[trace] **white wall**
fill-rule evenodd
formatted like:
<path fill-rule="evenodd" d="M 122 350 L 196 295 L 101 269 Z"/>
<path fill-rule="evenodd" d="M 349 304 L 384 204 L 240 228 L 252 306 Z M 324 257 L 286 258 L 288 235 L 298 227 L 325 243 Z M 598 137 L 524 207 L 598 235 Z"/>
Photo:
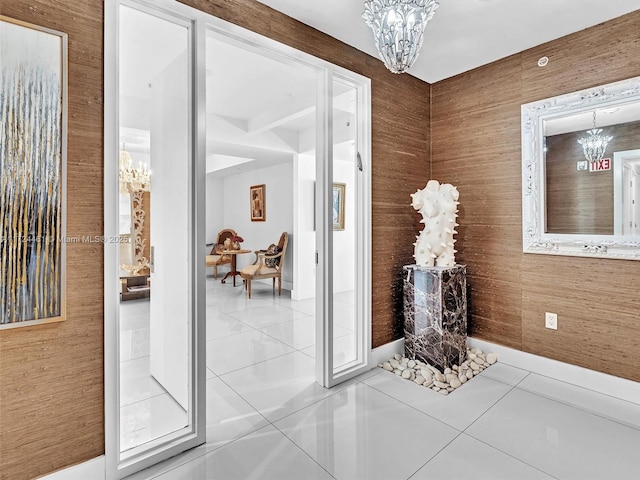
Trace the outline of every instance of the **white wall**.
<path fill-rule="evenodd" d="M 301 300 L 315 297 L 316 275 L 315 255 L 316 249 L 316 235 L 314 222 L 315 208 L 315 188 L 316 166 L 315 155 L 305 155 L 301 154 L 294 159 L 293 172 L 293 185 L 294 199 L 293 206 L 294 230 L 296 238 L 296 248 L 292 257 L 295 282 L 291 294 L 292 299 Z"/>
<path fill-rule="evenodd" d="M 352 291 L 355 287 L 355 248 L 356 218 L 355 192 L 356 188 L 355 181 L 355 165 L 353 161 L 338 160 L 334 158 L 333 169 L 333 176 L 334 182 L 346 184 L 345 191 L 345 230 L 333 230 L 333 257 L 334 273 L 333 278 L 334 292 Z"/>
<path fill-rule="evenodd" d="M 224 187 L 223 180 L 211 174 L 207 174 L 206 179 L 206 199 L 205 203 L 206 207 L 206 227 L 205 231 L 207 244 L 211 244 L 216 242 L 218 232 L 224 228 Z"/>
<path fill-rule="evenodd" d="M 188 327 L 190 318 L 189 299 L 189 253 L 190 249 L 189 214 L 189 184 L 188 175 L 190 163 L 188 121 L 189 116 L 187 60 L 185 53 L 174 60 L 152 83 L 151 136 L 151 154 L 153 165 L 153 172 L 151 184 L 151 244 L 154 249 L 154 270 L 151 275 L 150 319 L 150 362 L 151 374 L 184 409 L 188 408 Z"/>
<path fill-rule="evenodd" d="M 274 166 L 225 177 L 223 183 L 224 198 L 223 203 L 223 224 L 212 228 L 217 231 L 223 228 L 232 228 L 245 240 L 242 244 L 243 249 L 256 250 L 265 249 L 271 244 L 277 244 L 283 230 L 289 233 L 289 242 L 285 260 L 283 280 L 283 288 L 291 289 L 294 280 L 292 265 L 292 259 L 296 246 L 296 241 L 293 234 L 293 168 L 292 163 L 285 163 Z M 249 186 L 266 184 L 266 222 L 252 222 L 250 218 Z M 237 268 L 252 264 L 256 256 L 252 253 L 237 256 Z M 208 210 L 211 204 L 207 204 Z M 207 231 L 211 226 L 207 225 Z"/>

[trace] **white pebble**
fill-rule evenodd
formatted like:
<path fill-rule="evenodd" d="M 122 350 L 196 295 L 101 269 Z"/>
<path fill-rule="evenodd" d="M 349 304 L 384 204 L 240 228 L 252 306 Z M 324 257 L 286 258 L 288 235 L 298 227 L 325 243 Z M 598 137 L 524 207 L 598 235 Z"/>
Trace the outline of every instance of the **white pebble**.
<path fill-rule="evenodd" d="M 390 359 L 389 364 L 395 369 L 397 369 L 399 366 L 400 365 L 398 361 L 394 358 L 392 359 Z"/>
<path fill-rule="evenodd" d="M 451 387 L 456 388 L 460 387 L 462 385 L 461 381 L 457 378 L 453 379 L 450 382 Z"/>
<path fill-rule="evenodd" d="M 443 372 L 445 376 L 448 374 L 452 373 L 452 370 L 449 368 L 445 368 L 444 372 Z"/>
<path fill-rule="evenodd" d="M 424 384 L 425 380 L 425 378 L 423 376 L 419 375 L 417 375 L 414 381 L 416 384 L 420 385 Z"/>
<path fill-rule="evenodd" d="M 437 381 L 444 382 L 446 381 L 446 378 L 442 374 L 438 372 L 438 373 L 434 374 L 436 375 L 434 376 Z"/>
<path fill-rule="evenodd" d="M 409 360 L 407 364 L 408 368 L 414 368 L 416 366 L 416 362 L 413 360 Z"/>
<path fill-rule="evenodd" d="M 402 378 L 406 379 L 410 379 L 411 375 L 411 370 L 407 369 L 404 369 L 402 372 Z"/>
<path fill-rule="evenodd" d="M 475 371 L 479 371 L 479 365 L 472 361 L 469 365 L 471 369 Z"/>
<path fill-rule="evenodd" d="M 441 372 L 435 367 L 428 364 L 427 363 L 426 367 L 431 370 L 434 374 L 440 374 Z"/>
<path fill-rule="evenodd" d="M 399 362 L 402 359 L 402 355 L 398 354 L 395 354 L 394 357 L 395 360 Z"/>
<path fill-rule="evenodd" d="M 471 370 L 467 370 L 465 374 L 468 380 L 472 379 L 473 377 L 473 371 Z"/>
<path fill-rule="evenodd" d="M 392 371 L 394 370 L 390 363 L 388 362 L 384 362 L 382 366 L 382 368 L 388 371 Z"/>
<path fill-rule="evenodd" d="M 465 374 L 461 373 L 458 377 L 458 380 L 462 383 L 464 383 L 468 380 Z"/>
<path fill-rule="evenodd" d="M 449 392 L 445 389 L 440 389 L 438 393 L 445 395 L 448 395 Z"/>
<path fill-rule="evenodd" d="M 437 387 L 444 388 L 450 387 L 449 386 L 447 383 L 438 381 L 437 380 L 433 382 Z"/>
<path fill-rule="evenodd" d="M 494 353 L 488 353 L 486 357 L 486 361 L 491 365 L 495 364 L 497 360 L 497 355 Z"/>

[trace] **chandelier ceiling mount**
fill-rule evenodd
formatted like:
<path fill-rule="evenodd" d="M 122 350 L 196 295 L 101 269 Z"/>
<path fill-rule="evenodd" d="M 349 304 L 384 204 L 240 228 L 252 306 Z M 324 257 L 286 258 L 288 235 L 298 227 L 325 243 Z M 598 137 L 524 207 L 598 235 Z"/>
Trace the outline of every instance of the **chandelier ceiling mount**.
<path fill-rule="evenodd" d="M 413 65 L 417 58 L 423 42 L 423 36 L 426 25 L 433 17 L 440 4 L 435 0 L 365 0 L 363 17 L 366 23 L 373 31 L 377 49 L 380 57 L 388 69 L 394 73 L 404 73 Z"/>

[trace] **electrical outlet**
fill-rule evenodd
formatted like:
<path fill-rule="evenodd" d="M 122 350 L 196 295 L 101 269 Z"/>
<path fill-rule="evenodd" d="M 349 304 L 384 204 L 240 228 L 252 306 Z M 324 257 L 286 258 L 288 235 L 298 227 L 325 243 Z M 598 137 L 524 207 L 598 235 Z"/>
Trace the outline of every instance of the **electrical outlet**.
<path fill-rule="evenodd" d="M 545 312 L 545 327 L 549 329 L 557 330 L 558 326 L 557 321 L 557 314 L 555 313 Z"/>

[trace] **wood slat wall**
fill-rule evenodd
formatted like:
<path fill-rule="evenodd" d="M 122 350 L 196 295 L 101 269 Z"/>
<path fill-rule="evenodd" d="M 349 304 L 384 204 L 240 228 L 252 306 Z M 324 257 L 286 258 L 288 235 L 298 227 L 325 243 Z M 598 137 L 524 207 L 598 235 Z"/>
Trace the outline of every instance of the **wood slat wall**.
<path fill-rule="evenodd" d="M 68 243 L 67 248 L 67 321 L 32 327 L 23 327 L 0 331 L 0 479 L 30 479 L 99 456 L 104 452 L 103 329 L 103 248 L 101 243 Z M 68 149 L 67 156 L 67 235 L 71 237 L 103 235 L 103 17 L 101 0 L 78 0 L 63 3 L 46 0 L 2 0 L 0 11 L 3 15 L 68 33 L 69 47 Z"/>
<path fill-rule="evenodd" d="M 408 75 L 396 75 L 389 72 L 380 61 L 256 1 L 244 0 L 180 0 L 186 4 L 227 21 L 368 77 L 372 80 L 372 240 L 372 266 L 371 270 L 373 290 L 372 307 L 373 311 L 372 346 L 376 347 L 402 337 L 402 265 L 413 263 L 413 243 L 418 232 L 420 216 L 412 210 L 410 194 L 424 187 L 429 178 L 429 85 Z"/>
<path fill-rule="evenodd" d="M 457 185 L 461 203 L 457 261 L 468 265 L 470 292 L 471 334 L 479 338 L 525 351 L 640 382 L 640 262 L 526 254 L 522 253 L 520 105 L 526 103 L 640 75 L 640 10 L 630 14 L 437 83 L 432 86 L 432 160 L 433 178 Z M 555 331 L 544 328 L 544 311 L 557 312 L 559 328 Z M 539 68 L 536 61 L 543 56 L 549 57 L 548 67 Z"/>

